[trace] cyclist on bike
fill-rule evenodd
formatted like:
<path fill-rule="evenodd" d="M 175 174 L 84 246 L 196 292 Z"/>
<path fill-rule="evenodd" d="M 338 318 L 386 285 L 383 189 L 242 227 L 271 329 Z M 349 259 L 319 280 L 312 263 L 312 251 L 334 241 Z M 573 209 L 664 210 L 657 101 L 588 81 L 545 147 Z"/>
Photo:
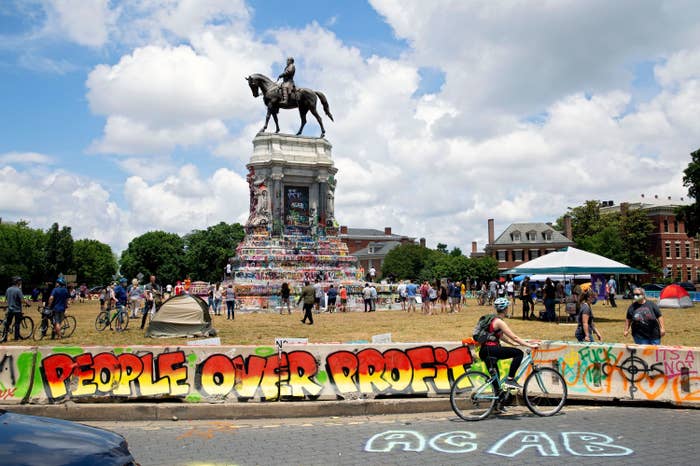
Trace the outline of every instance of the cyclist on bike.
<path fill-rule="evenodd" d="M 20 322 L 22 318 L 22 306 L 24 298 L 21 288 L 22 284 L 22 278 L 16 275 L 12 280 L 12 285 L 6 289 L 6 295 L 7 310 L 5 322 L 4 336 L 0 342 L 2 343 L 6 342 L 9 334 L 9 330 L 14 319 L 14 336 L 15 340 L 20 340 Z"/>
<path fill-rule="evenodd" d="M 537 345 L 531 344 L 522 339 L 512 331 L 503 319 L 507 313 L 510 303 L 507 298 L 499 298 L 494 301 L 494 307 L 497 313 L 495 317 L 489 325 L 489 333 L 492 337 L 482 345 L 479 354 L 480 359 L 485 362 L 489 369 L 494 368 L 498 372 L 497 361 L 503 359 L 512 359 L 508 376 L 503 383 L 504 386 L 517 389 L 523 388 L 513 379 L 521 363 L 524 356 L 523 351 L 518 348 L 512 347 L 501 347 L 500 340 L 505 337 L 506 342 L 536 349 Z M 488 359 L 493 357 L 495 360 Z"/>
<path fill-rule="evenodd" d="M 117 312 L 119 313 L 123 312 L 127 312 L 125 309 L 127 305 L 127 294 L 126 287 L 128 282 L 126 278 L 122 277 L 119 281 L 119 285 L 114 288 L 114 296 L 115 296 Z M 122 319 L 121 315 L 116 319 L 116 331 L 121 332 L 122 330 L 121 325 Z"/>
<path fill-rule="evenodd" d="M 65 312 L 69 304 L 69 294 L 66 288 L 66 283 L 64 277 L 59 277 L 56 281 L 57 287 L 53 289 L 50 296 L 47 304 L 47 308 L 53 310 L 53 321 L 54 333 L 52 337 L 60 339 L 62 334 L 61 329 L 61 325 L 65 316 Z"/>

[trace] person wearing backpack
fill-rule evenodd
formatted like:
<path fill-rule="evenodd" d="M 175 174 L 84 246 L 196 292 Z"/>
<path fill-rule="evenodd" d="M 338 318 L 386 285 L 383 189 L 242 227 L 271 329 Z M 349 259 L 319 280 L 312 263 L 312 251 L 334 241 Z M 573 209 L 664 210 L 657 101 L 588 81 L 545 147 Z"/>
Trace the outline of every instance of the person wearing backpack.
<path fill-rule="evenodd" d="M 518 348 L 510 346 L 506 347 L 501 346 L 500 342 L 503 337 L 506 342 L 531 348 L 535 348 L 538 346 L 527 342 L 515 334 L 508 326 L 504 319 L 510 304 L 507 298 L 499 298 L 494 301 L 495 315 L 483 316 L 480 320 L 480 325 L 485 325 L 485 320 L 489 320 L 487 330 L 488 336 L 482 344 L 479 353 L 479 358 L 485 362 L 486 366 L 490 369 L 494 368 L 498 374 L 498 366 L 497 361 L 504 359 L 512 359 L 509 371 L 508 376 L 502 384 L 507 387 L 518 389 L 523 388 L 513 379 L 523 359 L 523 351 Z"/>
<path fill-rule="evenodd" d="M 602 336 L 599 331 L 594 325 L 591 304 L 593 297 L 592 293 L 588 292 L 583 292 L 579 301 L 579 311 L 576 318 L 578 325 L 575 332 L 575 336 L 579 342 L 594 342 L 594 335 L 597 336 L 600 341 L 602 341 Z"/>

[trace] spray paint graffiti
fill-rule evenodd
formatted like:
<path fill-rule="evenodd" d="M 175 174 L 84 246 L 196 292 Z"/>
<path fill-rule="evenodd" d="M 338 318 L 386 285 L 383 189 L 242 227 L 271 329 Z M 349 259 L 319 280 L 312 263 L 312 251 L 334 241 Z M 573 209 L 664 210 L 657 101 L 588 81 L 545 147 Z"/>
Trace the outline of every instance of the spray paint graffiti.
<path fill-rule="evenodd" d="M 58 402 L 73 398 L 90 397 L 174 397 L 197 401 L 203 399 L 235 399 L 239 401 L 258 400 L 299 399 L 316 400 L 326 389 L 326 398 L 336 398 L 347 394 L 373 397 L 379 394 L 420 394 L 449 392 L 451 382 L 471 365 L 471 357 L 467 348 L 461 346 L 450 350 L 439 346 L 423 346 L 404 349 L 394 348 L 381 352 L 371 347 L 357 351 L 336 351 L 326 355 L 325 365 L 320 365 L 318 356 L 308 351 L 275 351 L 273 347 L 257 348 L 250 355 L 232 355 L 202 351 L 201 357 L 195 354 L 187 355 L 183 350 L 143 351 L 114 353 L 107 351 L 72 354 L 58 353 L 44 357 L 39 364 L 40 379 L 48 402 Z"/>
<path fill-rule="evenodd" d="M 391 430 L 373 435 L 365 444 L 364 451 L 372 453 L 385 453 L 395 451 L 424 452 L 427 446 L 437 452 L 452 454 L 461 454 L 473 452 L 478 449 L 477 434 L 467 431 L 454 431 L 438 434 L 427 440 L 419 431 Z M 555 457 L 563 456 L 557 443 L 548 433 L 539 431 L 515 431 L 498 440 L 485 452 L 489 454 L 513 458 L 531 450 L 536 451 L 540 456 Z M 626 456 L 632 454 L 633 450 L 627 447 L 615 444 L 613 438 L 607 435 L 593 432 L 559 432 L 564 451 L 573 456 L 600 457 Z"/>
<path fill-rule="evenodd" d="M 424 346 L 405 350 L 391 349 L 383 352 L 370 348 L 355 353 L 348 351 L 340 351 L 330 354 L 326 359 L 326 368 L 332 382 L 339 394 L 362 393 L 383 394 L 401 393 L 406 394 L 449 393 L 451 383 L 467 369 L 473 361 L 467 347 L 459 347 L 449 351 L 441 347 Z"/>
<path fill-rule="evenodd" d="M 634 346 L 602 344 L 598 343 L 580 344 L 548 343 L 537 355 L 539 364 L 551 364 L 558 368 L 566 380 L 570 394 L 638 400 L 664 400 L 682 404 L 700 401 L 700 379 L 696 366 L 697 350 L 689 348 L 668 348 L 653 346 Z"/>
<path fill-rule="evenodd" d="M 212 401 L 337 400 L 384 396 L 447 395 L 452 382 L 469 368 L 484 369 L 481 361 L 473 361 L 468 348 L 458 344 L 413 345 L 400 343 L 331 345 L 292 345 L 282 341 L 278 344 L 262 347 L 193 347 L 179 348 L 145 347 L 120 348 L 102 347 L 0 347 L 0 403 L 54 403 L 76 398 L 102 397 L 120 400 L 131 398 L 179 398 L 189 402 Z M 700 380 L 697 348 L 547 342 L 534 354 L 535 364 L 557 368 L 566 380 L 570 395 L 586 398 L 611 398 L 668 401 L 679 404 L 700 405 Z M 510 361 L 500 361 L 500 370 L 506 373 Z"/>

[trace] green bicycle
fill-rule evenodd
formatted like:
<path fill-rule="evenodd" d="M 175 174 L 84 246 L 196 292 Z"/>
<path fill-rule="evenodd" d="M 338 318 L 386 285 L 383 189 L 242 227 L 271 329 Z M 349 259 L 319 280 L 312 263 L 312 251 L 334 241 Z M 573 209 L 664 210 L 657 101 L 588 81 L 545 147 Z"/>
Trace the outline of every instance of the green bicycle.
<path fill-rule="evenodd" d="M 455 380 L 451 388 L 450 399 L 452 408 L 459 417 L 467 421 L 474 421 L 485 419 L 496 407 L 500 408 L 510 402 L 512 395 L 509 389 L 503 386 L 504 377 L 500 379 L 496 368 L 489 369 L 489 375 L 477 370 L 469 370 Z M 533 414 L 544 417 L 555 415 L 562 409 L 566 402 L 568 393 L 567 386 L 562 375 L 554 368 L 537 366 L 532 358 L 529 348 L 525 357 L 515 376 L 515 380 L 519 380 L 524 373 L 530 368 L 531 372 L 525 380 L 522 391 L 522 395 L 526 405 Z M 491 358 L 495 364 L 497 358 Z"/>
<path fill-rule="evenodd" d="M 112 322 L 116 321 L 116 325 L 117 331 L 122 331 L 127 329 L 129 322 L 129 316 L 128 309 L 125 307 L 119 306 L 111 317 L 109 311 L 100 311 L 95 320 L 95 326 L 96 330 L 101 331 L 105 330 L 108 326 L 112 329 Z"/>

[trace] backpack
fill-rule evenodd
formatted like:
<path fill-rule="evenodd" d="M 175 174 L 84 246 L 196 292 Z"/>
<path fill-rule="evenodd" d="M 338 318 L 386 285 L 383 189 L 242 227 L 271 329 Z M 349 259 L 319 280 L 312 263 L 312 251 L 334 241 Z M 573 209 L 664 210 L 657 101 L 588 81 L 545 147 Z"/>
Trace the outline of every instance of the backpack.
<path fill-rule="evenodd" d="M 480 345 L 482 345 L 488 341 L 495 341 L 496 339 L 495 335 L 489 329 L 491 322 L 496 318 L 496 314 L 488 314 L 480 317 L 473 331 L 472 335 L 474 340 Z"/>

